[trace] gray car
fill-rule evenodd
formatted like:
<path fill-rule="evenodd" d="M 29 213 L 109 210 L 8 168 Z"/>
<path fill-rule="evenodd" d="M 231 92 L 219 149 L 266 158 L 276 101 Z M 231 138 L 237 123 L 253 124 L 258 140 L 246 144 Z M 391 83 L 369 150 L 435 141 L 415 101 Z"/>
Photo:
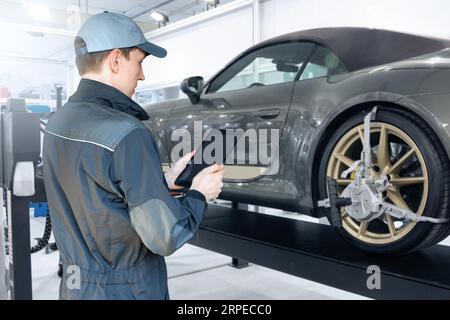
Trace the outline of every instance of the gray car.
<path fill-rule="evenodd" d="M 328 197 L 326 177 L 330 177 L 337 181 L 339 194 L 355 181 L 357 174 L 355 162 L 361 159 L 364 136 L 364 117 L 377 106 L 376 114 L 370 125 L 371 178 L 386 181 L 386 186 L 378 194 L 382 201 L 421 217 L 436 218 L 437 223 L 401 218 L 387 211 L 369 219 L 359 219 L 344 208 L 340 212 L 341 225 L 335 228 L 340 235 L 357 247 L 373 253 L 405 253 L 437 243 L 450 234 L 450 224 L 444 220 L 450 216 L 450 181 L 450 40 L 426 37 L 383 30 L 359 28 L 323 28 L 296 32 L 265 41 L 250 48 L 230 62 L 204 85 L 202 77 L 194 77 L 184 80 L 182 88 L 189 98 L 144 106 L 150 117 L 146 124 L 158 141 L 163 165 L 168 166 L 172 162 L 171 155 L 177 141 L 172 141 L 172 132 L 183 127 L 190 132 L 194 131 L 195 121 L 201 121 L 202 129 L 265 129 L 279 132 L 279 144 L 268 148 L 280 157 L 268 163 L 248 162 L 249 151 L 242 163 L 227 166 L 226 183 L 220 198 L 282 209 L 319 217 L 329 215 L 329 210 L 318 208 L 318 201 Z M 249 138 L 246 145 L 257 143 Z"/>

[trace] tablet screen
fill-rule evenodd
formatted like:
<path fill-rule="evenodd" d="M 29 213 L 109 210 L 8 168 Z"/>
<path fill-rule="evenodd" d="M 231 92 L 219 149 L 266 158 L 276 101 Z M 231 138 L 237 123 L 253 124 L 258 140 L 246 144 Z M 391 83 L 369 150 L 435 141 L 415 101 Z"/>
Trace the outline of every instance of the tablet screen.
<path fill-rule="evenodd" d="M 228 156 L 234 149 L 240 137 L 232 130 L 228 132 L 225 130 L 214 130 L 207 135 L 202 142 L 202 148 L 197 149 L 197 153 L 200 152 L 201 154 L 200 162 L 197 162 L 198 158 L 196 153 L 193 159 L 189 162 L 185 169 L 176 180 L 174 184 L 186 187 L 190 187 L 192 183 L 192 179 L 201 171 L 205 168 L 215 163 L 225 163 Z M 215 141 L 219 135 L 221 137 L 221 141 Z"/>

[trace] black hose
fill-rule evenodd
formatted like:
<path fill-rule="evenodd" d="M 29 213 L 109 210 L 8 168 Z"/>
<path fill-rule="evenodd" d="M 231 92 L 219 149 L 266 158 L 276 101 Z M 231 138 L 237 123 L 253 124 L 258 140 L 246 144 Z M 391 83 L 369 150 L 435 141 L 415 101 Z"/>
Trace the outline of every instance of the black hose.
<path fill-rule="evenodd" d="M 44 233 L 42 237 L 43 238 L 37 238 L 38 242 L 37 245 L 33 246 L 31 249 L 31 254 L 35 253 L 45 248 L 49 241 L 51 233 L 52 228 L 49 210 L 47 207 L 46 218 Z M 47 124 L 48 123 L 44 122 L 41 118 L 40 123 L 40 124 L 44 126 L 44 127 L 40 129 L 41 132 L 45 132 L 45 128 Z M 39 162 L 42 162 L 42 158 L 41 161 Z"/>
<path fill-rule="evenodd" d="M 43 249 L 48 243 L 50 238 L 52 227 L 49 211 L 47 208 L 46 217 L 46 221 L 45 226 L 44 233 L 42 238 L 37 238 L 38 242 L 38 244 L 31 248 L 31 254 L 35 253 Z"/>

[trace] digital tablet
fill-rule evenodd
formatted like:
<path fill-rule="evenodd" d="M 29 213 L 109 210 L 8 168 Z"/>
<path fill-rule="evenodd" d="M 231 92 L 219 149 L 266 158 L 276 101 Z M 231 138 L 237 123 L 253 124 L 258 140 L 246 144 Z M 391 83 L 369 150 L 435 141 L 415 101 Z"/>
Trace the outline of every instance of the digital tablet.
<path fill-rule="evenodd" d="M 215 141 L 215 136 L 211 132 L 202 142 L 202 146 L 201 150 L 197 148 L 197 152 L 202 152 L 201 157 L 201 163 L 194 163 L 194 159 L 196 158 L 197 154 L 191 160 L 187 165 L 185 169 L 179 176 L 175 181 L 175 185 L 177 185 L 189 188 L 191 186 L 193 178 L 201 171 L 206 168 L 216 163 L 224 163 L 229 154 L 234 150 L 236 145 L 239 138 L 233 135 L 227 134 L 226 130 L 219 130 L 222 136 L 222 157 L 213 163 L 205 163 L 204 152 L 208 145 Z M 227 148 L 227 139 L 233 139 L 232 147 Z M 215 157 L 215 152 L 208 152 L 211 156 Z"/>

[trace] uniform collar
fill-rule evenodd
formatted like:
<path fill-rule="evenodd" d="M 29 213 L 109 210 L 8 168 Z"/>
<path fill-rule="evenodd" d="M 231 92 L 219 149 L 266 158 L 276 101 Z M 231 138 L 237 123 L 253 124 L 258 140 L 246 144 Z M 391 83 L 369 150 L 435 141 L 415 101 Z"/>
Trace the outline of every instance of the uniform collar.
<path fill-rule="evenodd" d="M 104 83 L 88 79 L 81 79 L 77 90 L 69 99 L 70 102 L 76 102 L 89 100 L 97 102 L 133 116 L 141 120 L 148 120 L 149 117 L 145 110 L 138 104 L 126 95 L 117 89 Z"/>

